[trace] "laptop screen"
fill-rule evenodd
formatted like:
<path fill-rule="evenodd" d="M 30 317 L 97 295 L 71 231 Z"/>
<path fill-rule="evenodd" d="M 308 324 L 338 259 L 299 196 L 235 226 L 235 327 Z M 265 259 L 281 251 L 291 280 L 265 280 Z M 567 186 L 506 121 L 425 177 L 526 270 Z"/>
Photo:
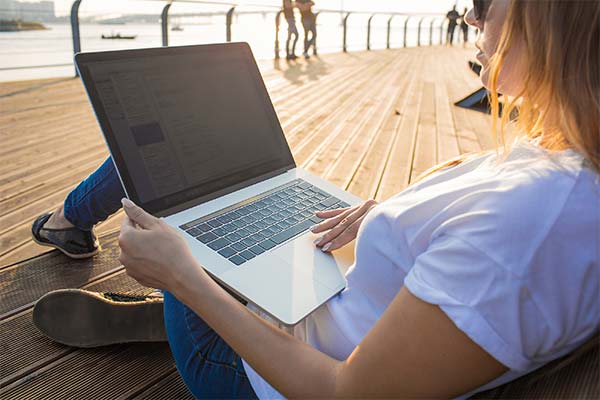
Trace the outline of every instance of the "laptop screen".
<path fill-rule="evenodd" d="M 153 214 L 201 199 L 207 200 L 215 194 L 275 171 L 280 171 L 294 166 L 293 158 L 249 47 L 242 43 L 196 46 L 79 54 L 76 58 L 78 67 L 125 188 L 130 198 Z"/>

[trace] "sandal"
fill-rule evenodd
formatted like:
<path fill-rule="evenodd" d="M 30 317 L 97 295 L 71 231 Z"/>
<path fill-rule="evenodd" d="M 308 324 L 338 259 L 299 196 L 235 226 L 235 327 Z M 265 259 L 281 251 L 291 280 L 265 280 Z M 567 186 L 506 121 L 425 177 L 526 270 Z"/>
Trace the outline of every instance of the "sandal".
<path fill-rule="evenodd" d="M 97 254 L 100 250 L 100 246 L 97 238 L 93 230 L 87 231 L 76 228 L 54 229 L 44 228 L 44 224 L 48 221 L 53 213 L 45 213 L 38 217 L 32 224 L 32 233 L 33 239 L 37 244 L 57 249 L 72 258 L 77 259 L 88 258 Z"/>

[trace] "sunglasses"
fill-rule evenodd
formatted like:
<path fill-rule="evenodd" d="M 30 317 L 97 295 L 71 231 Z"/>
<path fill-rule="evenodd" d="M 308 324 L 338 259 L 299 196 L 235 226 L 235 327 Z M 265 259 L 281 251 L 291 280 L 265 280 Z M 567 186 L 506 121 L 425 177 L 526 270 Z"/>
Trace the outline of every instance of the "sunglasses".
<path fill-rule="evenodd" d="M 473 6 L 475 19 L 479 21 L 483 21 L 485 18 L 488 9 L 492 0 L 473 0 Z"/>

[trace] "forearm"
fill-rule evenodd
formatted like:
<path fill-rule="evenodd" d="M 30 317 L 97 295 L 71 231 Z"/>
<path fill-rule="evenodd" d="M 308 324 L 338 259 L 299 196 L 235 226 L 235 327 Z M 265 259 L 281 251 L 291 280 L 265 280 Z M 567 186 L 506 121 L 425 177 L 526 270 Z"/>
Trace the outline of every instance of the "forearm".
<path fill-rule="evenodd" d="M 178 284 L 173 293 L 205 321 L 243 358 L 265 379 L 287 398 L 308 397 L 330 398 L 335 396 L 336 375 L 341 363 L 261 319 L 234 299 L 201 271 L 199 271 Z"/>

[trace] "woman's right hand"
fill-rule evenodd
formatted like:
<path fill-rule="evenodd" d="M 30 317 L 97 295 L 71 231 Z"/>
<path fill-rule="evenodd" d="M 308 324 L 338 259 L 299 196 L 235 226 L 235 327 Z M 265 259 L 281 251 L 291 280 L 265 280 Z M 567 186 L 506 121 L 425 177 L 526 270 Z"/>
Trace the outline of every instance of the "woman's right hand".
<path fill-rule="evenodd" d="M 316 216 L 325 220 L 311 228 L 312 233 L 319 233 L 328 231 L 326 234 L 319 237 L 314 241 L 315 245 L 325 252 L 333 251 L 342 247 L 356 238 L 358 230 L 364 218 L 370 210 L 374 208 L 378 203 L 374 200 L 369 200 L 357 206 L 317 212 Z"/>

